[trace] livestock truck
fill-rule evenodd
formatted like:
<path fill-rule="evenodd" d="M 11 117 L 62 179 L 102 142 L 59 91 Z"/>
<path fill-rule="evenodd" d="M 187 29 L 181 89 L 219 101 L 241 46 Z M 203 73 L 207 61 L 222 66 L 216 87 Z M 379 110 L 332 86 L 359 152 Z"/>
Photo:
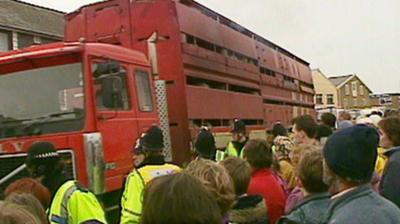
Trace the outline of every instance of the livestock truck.
<path fill-rule="evenodd" d="M 204 6 L 192 0 L 109 0 L 85 6 L 65 16 L 65 42 L 30 47 L 20 50 L 0 54 L 0 181 L 1 190 L 15 179 L 26 175 L 23 164 L 27 148 L 36 141 L 50 141 L 57 147 L 64 159 L 70 175 L 80 181 L 102 199 L 107 211 L 118 210 L 119 197 L 126 176 L 132 169 L 131 151 L 138 136 L 154 123 L 159 123 L 164 132 L 166 144 L 165 154 L 169 160 L 182 164 L 191 159 L 191 144 L 199 127 L 205 125 L 212 127 L 218 148 L 224 148 L 230 139 L 230 131 L 233 119 L 240 118 L 247 124 L 250 137 L 265 137 L 265 130 L 277 122 L 288 124 L 293 117 L 305 114 L 315 115 L 313 100 L 314 90 L 309 63 L 270 41 Z"/>

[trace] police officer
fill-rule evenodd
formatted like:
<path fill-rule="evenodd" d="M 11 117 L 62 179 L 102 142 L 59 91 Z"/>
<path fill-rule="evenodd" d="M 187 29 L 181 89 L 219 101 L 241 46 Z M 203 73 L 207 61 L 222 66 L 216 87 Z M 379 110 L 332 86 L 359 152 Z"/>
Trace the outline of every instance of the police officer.
<path fill-rule="evenodd" d="M 94 195 L 86 189 L 81 186 L 77 181 L 68 178 L 64 171 L 64 164 L 61 159 L 53 144 L 48 142 L 37 142 L 29 148 L 25 163 L 31 176 L 41 181 L 50 191 L 52 195 L 52 202 L 49 209 L 49 220 L 51 224 L 84 224 L 88 223 L 95 224 L 105 224 L 106 222 L 104 211 Z"/>
<path fill-rule="evenodd" d="M 215 161 L 216 152 L 215 139 L 208 127 L 202 127 L 200 131 L 197 136 L 194 146 L 195 146 L 196 159 L 201 158 Z"/>
<path fill-rule="evenodd" d="M 144 160 L 138 165 L 135 168 L 128 176 L 126 181 L 123 195 L 121 201 L 122 212 L 121 217 L 121 224 L 139 223 L 139 219 L 142 211 L 142 195 L 145 185 L 154 178 L 161 176 L 175 173 L 181 171 L 178 166 L 166 163 L 163 153 L 164 144 L 162 130 L 156 126 L 152 126 L 139 141 L 139 145 L 134 148 L 141 151 L 140 153 L 144 155 Z"/>
<path fill-rule="evenodd" d="M 243 149 L 245 145 L 249 139 L 246 134 L 246 126 L 244 122 L 240 120 L 236 119 L 235 118 L 233 128 L 231 132 L 232 134 L 232 140 L 228 145 L 225 150 L 226 151 L 222 151 L 218 150 L 216 153 L 216 159 L 217 161 L 221 161 L 225 159 L 226 157 L 233 156 L 243 158 Z"/>

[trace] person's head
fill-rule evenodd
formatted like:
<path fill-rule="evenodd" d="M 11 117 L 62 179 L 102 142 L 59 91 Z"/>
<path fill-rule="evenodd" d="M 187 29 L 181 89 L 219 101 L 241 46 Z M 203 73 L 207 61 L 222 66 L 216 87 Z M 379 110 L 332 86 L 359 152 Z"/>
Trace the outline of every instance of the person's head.
<path fill-rule="evenodd" d="M 58 176 L 62 174 L 64 166 L 61 160 L 61 157 L 56 150 L 55 146 L 49 142 L 36 142 L 28 149 L 27 156 L 25 162 L 26 165 L 31 177 L 37 179 L 42 179 L 53 178 Z M 43 185 L 45 183 L 42 181 Z"/>
<path fill-rule="evenodd" d="M 321 142 L 325 142 L 326 140 L 333 132 L 331 128 L 329 126 L 321 124 L 317 126 L 316 135 L 316 139 Z"/>
<path fill-rule="evenodd" d="M 233 129 L 231 130 L 233 141 L 242 142 L 244 142 L 246 139 L 246 127 L 245 123 L 241 120 L 236 119 L 234 120 Z"/>
<path fill-rule="evenodd" d="M 278 160 L 290 160 L 289 157 L 290 152 L 294 144 L 293 143 L 290 139 L 291 138 L 283 136 L 279 136 L 274 139 L 273 144 L 275 146 L 274 151 L 274 153 Z"/>
<path fill-rule="evenodd" d="M 234 188 L 232 180 L 228 173 L 224 167 L 210 160 L 199 159 L 191 162 L 186 168 L 184 172 L 198 178 L 217 201 L 223 216 L 229 210 L 234 202 L 235 198 L 234 192 Z"/>
<path fill-rule="evenodd" d="M 289 156 L 291 162 L 294 167 L 297 167 L 303 154 L 307 153 L 311 151 L 315 151 L 322 150 L 321 146 L 313 144 L 314 145 L 306 144 L 296 144 L 298 145 L 294 145 L 291 150 Z"/>
<path fill-rule="evenodd" d="M 214 197 L 202 184 L 197 178 L 185 173 L 178 173 L 176 174 L 168 175 L 153 179 L 146 187 L 144 193 L 144 200 L 142 214 L 140 223 L 145 224 L 172 223 L 214 224 L 218 224 L 222 223 L 222 214 Z"/>
<path fill-rule="evenodd" d="M 398 117 L 387 117 L 389 118 L 385 118 L 378 123 L 378 125 L 380 133 L 380 146 L 387 149 L 397 146 L 400 146 L 400 118 Z"/>
<path fill-rule="evenodd" d="M 276 123 L 273 127 L 272 131 L 273 137 L 274 135 L 274 138 L 278 136 L 286 136 L 288 135 L 287 130 L 281 123 Z"/>
<path fill-rule="evenodd" d="M 23 207 L 23 208 L 27 210 L 33 215 L 41 221 L 40 223 L 44 223 L 42 224 L 48 223 L 46 214 L 44 208 L 40 202 L 34 195 L 26 193 L 12 193 L 6 197 L 5 201 L 13 203 Z"/>
<path fill-rule="evenodd" d="M 136 167 L 140 166 L 140 164 L 144 161 L 145 157 L 145 154 L 143 148 L 143 138 L 145 135 L 145 133 L 142 133 L 140 137 L 136 140 L 135 145 L 133 148 L 132 153 L 133 157 L 132 157 L 135 168 Z"/>
<path fill-rule="evenodd" d="M 28 210 L 21 206 L 10 202 L 0 201 L 0 223 L 3 224 L 36 224 L 41 223 L 39 219 L 34 215 L 28 211 Z"/>
<path fill-rule="evenodd" d="M 273 155 L 272 148 L 265 140 L 259 139 L 253 139 L 255 140 L 251 140 L 245 145 L 244 149 L 244 153 L 243 155 L 245 160 L 250 164 L 254 171 L 255 170 L 267 168 L 271 168 L 273 161 Z"/>
<path fill-rule="evenodd" d="M 154 160 L 154 159 L 158 160 L 160 158 L 164 158 L 164 152 L 163 154 L 164 146 L 164 138 L 162 130 L 157 126 L 153 124 L 146 132 L 142 133 L 136 141 L 136 143 L 132 150 L 133 160 L 134 166 L 137 168 L 141 166 L 147 162 L 144 161 L 150 162 Z"/>
<path fill-rule="evenodd" d="M 197 136 L 195 143 L 195 149 L 198 156 L 205 159 L 209 159 L 214 160 L 214 159 L 216 152 L 215 139 L 212 133 L 205 127 L 203 127 Z"/>
<path fill-rule="evenodd" d="M 293 126 L 294 138 L 296 143 L 308 143 L 313 140 L 315 139 L 316 135 L 317 125 L 313 117 L 309 115 L 304 115 L 299 117 L 298 117 L 293 120 Z"/>
<path fill-rule="evenodd" d="M 251 168 L 250 164 L 246 161 L 240 158 L 236 157 L 228 157 L 220 163 L 221 165 L 225 167 L 233 181 L 236 196 L 240 196 L 246 194 L 251 178 Z"/>
<path fill-rule="evenodd" d="M 339 117 L 339 121 L 346 121 L 344 120 L 351 121 L 352 119 L 352 118 L 351 114 L 345 111 L 341 111 L 343 112 L 340 112 Z"/>
<path fill-rule="evenodd" d="M 324 113 L 321 115 L 321 119 L 322 123 L 323 124 L 331 128 L 335 128 L 336 124 L 336 121 L 337 119 L 335 115 L 331 113 Z"/>
<path fill-rule="evenodd" d="M 373 128 L 363 125 L 355 125 L 351 127 L 335 133 L 329 138 L 325 145 L 323 150 L 324 160 L 324 181 L 329 185 L 334 185 L 338 183 L 346 188 L 357 186 L 370 182 L 373 174 L 377 157 L 377 151 L 379 140 L 378 132 Z"/>
<path fill-rule="evenodd" d="M 348 120 L 342 120 L 344 121 L 339 121 L 338 124 L 338 130 L 342 130 L 353 126 L 354 125 L 352 121 Z"/>
<path fill-rule="evenodd" d="M 328 190 L 328 186 L 323 182 L 323 161 L 322 150 L 312 150 L 302 154 L 299 164 L 297 167 L 297 175 L 300 180 L 303 187 L 307 192 L 311 194 L 325 192 Z"/>
<path fill-rule="evenodd" d="M 147 157 L 155 155 L 162 155 L 164 147 L 164 137 L 162 131 L 158 126 L 154 125 L 150 128 L 149 128 L 142 138 L 141 144 L 145 157 Z"/>
<path fill-rule="evenodd" d="M 50 205 L 51 199 L 51 195 L 48 189 L 44 186 L 38 181 L 34 179 L 30 178 L 24 178 L 16 181 L 12 183 L 8 186 L 4 192 L 5 197 L 7 197 L 11 195 L 12 194 L 21 194 L 26 193 L 31 194 L 37 198 L 40 202 L 43 207 L 43 208 L 47 209 Z"/>

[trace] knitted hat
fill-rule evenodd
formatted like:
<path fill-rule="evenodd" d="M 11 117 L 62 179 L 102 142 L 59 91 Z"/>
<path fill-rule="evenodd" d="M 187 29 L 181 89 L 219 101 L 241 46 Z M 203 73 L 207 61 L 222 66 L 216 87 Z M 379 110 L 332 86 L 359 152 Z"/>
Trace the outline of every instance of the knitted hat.
<path fill-rule="evenodd" d="M 371 179 L 374 169 L 377 156 L 377 151 L 379 140 L 379 135 L 375 129 L 364 125 L 354 125 L 354 126 L 344 129 L 333 134 L 327 141 L 323 151 L 325 160 L 329 168 L 337 175 L 343 178 L 349 178 L 354 181 L 368 181 Z"/>
<path fill-rule="evenodd" d="M 206 128 L 202 128 L 197 137 L 195 144 L 195 148 L 197 153 L 201 156 L 205 158 L 210 159 L 214 157 L 216 152 L 215 139 L 211 132 Z"/>
<path fill-rule="evenodd" d="M 144 150 L 147 151 L 159 151 L 163 150 L 164 146 L 164 142 L 162 130 L 157 126 L 152 126 L 146 133 L 143 137 L 143 141 L 141 142 Z"/>
<path fill-rule="evenodd" d="M 49 166 L 53 166 L 57 164 L 60 160 L 60 156 L 57 152 L 55 147 L 52 143 L 48 142 L 36 142 L 38 143 L 34 143 L 28 150 L 28 153 L 26 158 L 25 163 L 28 166 L 42 165 Z"/>

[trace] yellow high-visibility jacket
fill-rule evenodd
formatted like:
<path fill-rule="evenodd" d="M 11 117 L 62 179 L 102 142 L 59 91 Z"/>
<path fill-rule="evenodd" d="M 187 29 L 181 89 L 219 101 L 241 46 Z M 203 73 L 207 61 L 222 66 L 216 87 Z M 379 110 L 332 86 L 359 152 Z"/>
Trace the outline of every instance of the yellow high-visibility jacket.
<path fill-rule="evenodd" d="M 162 165 L 147 165 L 140 168 L 132 171 L 127 178 L 123 195 L 121 201 L 122 212 L 121 217 L 121 224 L 128 224 L 139 223 L 139 219 L 142 211 L 143 191 L 146 184 L 154 178 L 162 176 L 179 172 L 181 169 L 177 166 L 170 164 L 166 164 Z"/>
<path fill-rule="evenodd" d="M 217 149 L 216 156 L 216 161 L 218 161 L 218 162 L 223 160 L 227 157 L 231 156 L 243 158 L 243 154 L 244 150 L 242 149 L 240 154 L 239 156 L 237 150 L 232 142 L 229 142 L 229 143 L 225 150 L 224 151 L 218 150 Z"/>
<path fill-rule="evenodd" d="M 86 189 L 81 187 L 76 181 L 71 180 L 64 183 L 57 191 L 50 206 L 49 211 L 49 219 L 51 224 L 79 224 L 84 223 L 90 221 L 95 221 L 98 223 L 102 223 L 106 224 L 105 214 L 100 204 L 94 194 Z"/>

